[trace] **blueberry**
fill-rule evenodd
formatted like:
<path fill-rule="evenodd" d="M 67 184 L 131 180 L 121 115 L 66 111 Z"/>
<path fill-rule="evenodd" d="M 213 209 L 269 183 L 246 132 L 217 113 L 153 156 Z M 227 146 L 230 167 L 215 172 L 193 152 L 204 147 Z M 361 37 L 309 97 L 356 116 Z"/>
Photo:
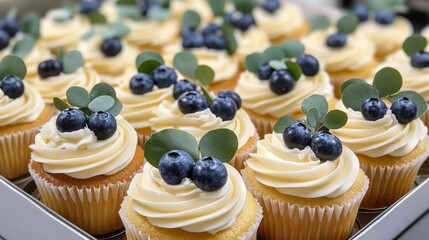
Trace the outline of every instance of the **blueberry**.
<path fill-rule="evenodd" d="M 192 170 L 194 166 L 194 161 L 190 154 L 185 151 L 181 150 L 173 150 L 164 154 L 161 158 L 159 162 L 158 168 L 162 178 L 168 184 L 173 185 L 177 185 L 181 183 L 184 178 L 192 178 Z"/>
<path fill-rule="evenodd" d="M 205 157 L 198 161 L 197 161 L 193 168 L 192 173 L 192 178 L 194 182 L 197 187 L 204 191 L 216 191 L 222 188 L 226 184 L 228 175 L 226 168 L 223 163 L 219 160 L 215 158 L 211 157 Z"/>
<path fill-rule="evenodd" d="M 266 63 L 262 65 L 258 68 L 258 78 L 262 80 L 268 80 L 275 69 L 274 69 L 267 63 Z"/>
<path fill-rule="evenodd" d="M 409 99 L 405 97 L 402 98 L 397 100 L 392 104 L 391 108 L 392 114 L 394 114 L 399 123 L 404 124 L 410 123 L 412 121 L 417 117 L 417 107 L 414 102 L 413 102 Z"/>
<path fill-rule="evenodd" d="M 292 149 L 297 148 L 301 150 L 310 145 L 311 139 L 311 131 L 302 123 L 298 122 L 290 125 L 284 129 L 283 135 L 283 139 L 286 146 L 290 149 Z"/>
<path fill-rule="evenodd" d="M 190 91 L 182 94 L 178 99 L 178 106 L 180 111 L 184 114 L 194 113 L 197 112 L 202 111 L 208 108 L 208 104 L 206 99 L 200 92 L 196 91 Z"/>
<path fill-rule="evenodd" d="M 2 50 L 9 46 L 10 41 L 10 37 L 8 33 L 2 30 L 0 30 L 0 50 Z"/>
<path fill-rule="evenodd" d="M 160 65 L 155 69 L 153 70 L 152 75 L 154 83 L 154 84 L 158 86 L 158 88 L 167 88 L 173 84 L 177 83 L 177 75 L 174 69 L 166 66 L 167 65 Z"/>
<path fill-rule="evenodd" d="M 242 104 L 242 101 L 240 96 L 235 92 L 231 90 L 226 90 L 218 93 L 218 97 L 228 97 L 232 99 L 235 102 L 237 109 L 240 109 Z"/>
<path fill-rule="evenodd" d="M 317 158 L 324 161 L 336 160 L 341 154 L 342 152 L 342 145 L 340 140 L 334 135 L 329 132 L 325 131 L 318 131 L 312 138 L 310 143 L 310 147 L 314 153 Z"/>
<path fill-rule="evenodd" d="M 411 56 L 411 65 L 415 68 L 424 68 L 429 67 L 429 52 L 419 51 L 415 53 Z"/>
<path fill-rule="evenodd" d="M 347 39 L 347 35 L 344 33 L 339 32 L 331 35 L 327 38 L 326 43 L 329 47 L 336 48 L 341 48 L 346 45 Z"/>
<path fill-rule="evenodd" d="M 68 108 L 62 111 L 61 111 L 56 120 L 56 125 L 57 129 L 61 132 L 71 132 L 76 131 L 82 129 L 86 126 L 87 118 L 85 114 L 81 110 L 72 108 Z"/>
<path fill-rule="evenodd" d="M 273 13 L 278 9 L 280 8 L 280 4 L 279 0 L 266 0 L 261 4 L 261 8 L 268 12 Z"/>
<path fill-rule="evenodd" d="M 203 47 L 204 45 L 204 38 L 202 34 L 200 33 L 195 29 L 185 29 L 182 33 L 182 44 L 183 48 L 196 48 Z"/>
<path fill-rule="evenodd" d="M 153 0 L 144 0 L 139 6 L 141 15 L 146 16 L 147 16 L 149 9 L 155 4 Z"/>
<path fill-rule="evenodd" d="M 152 91 L 154 84 L 152 77 L 150 75 L 143 73 L 139 73 L 137 74 L 131 78 L 129 85 L 130 89 L 133 94 L 140 95 L 147 93 L 151 91 Z"/>
<path fill-rule="evenodd" d="M 245 31 L 249 29 L 251 26 L 255 24 L 255 22 L 252 15 L 248 13 L 244 14 L 242 14 L 241 18 L 238 19 L 232 22 L 233 26 L 241 30 L 241 31 Z"/>
<path fill-rule="evenodd" d="M 301 68 L 304 75 L 309 76 L 316 76 L 319 71 L 319 61 L 313 56 L 304 54 L 298 57 L 296 62 Z"/>
<path fill-rule="evenodd" d="M 218 24 L 210 23 L 206 25 L 202 32 L 202 35 L 205 37 L 209 35 L 215 34 L 216 35 L 220 35 L 220 31 L 221 29 L 219 25 Z"/>
<path fill-rule="evenodd" d="M 277 70 L 272 73 L 269 80 L 270 89 L 275 93 L 279 95 L 282 95 L 292 91 L 295 85 L 295 80 L 292 76 L 287 70 L 281 69 L 282 70 Z"/>
<path fill-rule="evenodd" d="M 17 33 L 19 31 L 20 27 L 18 22 L 12 19 L 5 18 L 0 20 L 0 29 L 8 33 L 9 37 L 14 37 Z"/>
<path fill-rule="evenodd" d="M 376 13 L 374 20 L 378 23 L 384 25 L 390 25 L 394 22 L 395 18 L 395 14 L 393 12 L 386 10 L 378 10 Z"/>
<path fill-rule="evenodd" d="M 196 90 L 196 85 L 192 82 L 189 81 L 185 79 L 179 81 L 174 85 L 173 92 L 173 98 L 177 100 L 183 93 L 191 91 Z"/>
<path fill-rule="evenodd" d="M 227 97 L 216 97 L 210 105 L 210 109 L 212 113 L 216 116 L 221 118 L 223 122 L 224 121 L 232 120 L 235 116 L 237 111 L 237 107 L 235 103 L 231 98 Z"/>
<path fill-rule="evenodd" d="M 80 0 L 80 12 L 83 14 L 89 14 L 89 13 L 97 11 L 100 7 L 101 5 L 101 0 Z"/>
<path fill-rule="evenodd" d="M 61 62 L 57 60 L 51 59 L 41 62 L 38 66 L 38 72 L 39 76 L 43 79 L 53 76 L 59 76 L 63 69 L 63 66 Z"/>
<path fill-rule="evenodd" d="M 22 80 L 18 77 L 8 75 L 10 76 L 5 76 L 1 82 L 0 83 L 0 88 L 3 92 L 4 94 L 10 98 L 14 99 L 18 98 L 22 96 L 24 92 L 24 85 Z"/>
<path fill-rule="evenodd" d="M 204 44 L 207 48 L 211 49 L 222 50 L 227 48 L 226 40 L 221 36 L 213 34 L 211 34 L 204 37 Z"/>
<path fill-rule="evenodd" d="M 369 11 L 368 7 L 362 4 L 357 4 L 359 5 L 355 5 L 352 9 L 353 12 L 359 20 L 360 22 L 364 22 L 368 20 L 369 16 Z"/>
<path fill-rule="evenodd" d="M 88 120 L 88 128 L 96 135 L 98 140 L 104 140 L 109 138 L 113 136 L 117 129 L 117 124 L 116 120 L 114 116 L 108 112 L 97 112 L 91 114 Z"/>
<path fill-rule="evenodd" d="M 100 47 L 103 54 L 107 57 L 113 57 L 119 54 L 120 53 L 122 49 L 122 45 L 120 39 L 115 37 L 113 37 L 111 38 L 105 39 L 102 43 Z"/>
<path fill-rule="evenodd" d="M 365 119 L 369 121 L 375 121 L 379 119 L 383 118 L 387 111 L 387 107 L 385 103 L 381 100 L 378 98 L 370 98 L 366 100 L 361 104 L 361 112 L 364 118 Z"/>

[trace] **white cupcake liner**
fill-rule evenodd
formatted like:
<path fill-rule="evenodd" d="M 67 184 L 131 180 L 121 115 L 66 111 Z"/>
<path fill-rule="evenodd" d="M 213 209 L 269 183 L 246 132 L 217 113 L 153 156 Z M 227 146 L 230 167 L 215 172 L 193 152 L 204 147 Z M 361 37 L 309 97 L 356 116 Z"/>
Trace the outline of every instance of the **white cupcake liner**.
<path fill-rule="evenodd" d="M 255 138 L 254 143 L 246 149 L 244 149 L 244 152 L 235 155 L 232 160 L 231 160 L 227 163 L 229 164 L 239 171 L 244 168 L 244 162 L 251 157 L 249 156 L 251 155 L 248 154 L 256 152 L 256 148 L 257 142 L 259 139 L 259 137 L 257 133 L 253 136 Z"/>
<path fill-rule="evenodd" d="M 352 231 L 360 204 L 368 188 L 369 184 L 368 178 L 364 175 L 364 185 L 360 192 L 356 194 L 353 198 L 343 203 L 325 207 L 293 204 L 276 199 L 272 199 L 269 195 L 265 195 L 256 191 L 249 179 L 245 168 L 242 172 L 243 178 L 248 188 L 255 196 L 262 205 L 264 210 L 264 216 L 258 231 L 258 235 L 263 239 L 346 239 Z"/>
<path fill-rule="evenodd" d="M 265 134 L 269 134 L 272 133 L 274 128 L 275 122 L 269 121 L 271 120 L 266 120 L 253 115 L 254 114 L 249 114 L 250 117 L 258 133 L 261 138 L 264 138 Z"/>
<path fill-rule="evenodd" d="M 31 149 L 28 147 L 34 142 L 35 136 L 38 132 L 39 126 L 35 127 L 35 128 L 13 133 L 0 136 L 0 174 L 8 179 L 12 179 L 28 174 L 28 165 L 30 161 L 31 155 Z"/>
<path fill-rule="evenodd" d="M 429 128 L 429 107 L 428 105 L 428 109 L 422 114 L 420 118 L 423 122 L 425 125 L 425 126 Z"/>
<path fill-rule="evenodd" d="M 158 240 L 158 238 L 154 238 L 138 229 L 135 225 L 131 223 L 125 213 L 125 206 L 127 203 L 129 197 L 127 195 L 121 205 L 121 207 L 119 212 L 120 218 L 121 218 L 126 231 L 127 240 Z M 256 204 L 257 202 L 258 214 L 256 220 L 252 225 L 248 231 L 246 232 L 241 236 L 236 239 L 239 240 L 257 240 L 257 231 L 263 216 L 263 210 L 261 206 L 257 200 L 255 198 Z"/>
<path fill-rule="evenodd" d="M 146 142 L 150 137 L 150 135 L 140 134 L 138 134 L 138 144 L 144 151 L 144 146 Z"/>
<path fill-rule="evenodd" d="M 403 196 L 410 191 L 413 185 L 419 169 L 429 156 L 429 137 L 428 142 L 425 152 L 410 162 L 399 165 L 389 166 L 383 166 L 366 164 L 361 162 L 360 167 L 366 174 L 370 180 L 370 185 L 367 193 L 362 201 L 361 208 L 366 209 L 378 209 L 387 207 L 394 203 Z"/>
<path fill-rule="evenodd" d="M 44 204 L 56 212 L 92 235 L 98 235 L 112 232 L 119 229 L 123 226 L 118 213 L 121 203 L 126 194 L 131 182 L 123 181 L 113 184 L 102 185 L 98 187 L 85 187 L 80 188 L 76 186 L 57 186 L 49 182 L 34 170 L 30 165 L 29 171 L 35 182 Z"/>

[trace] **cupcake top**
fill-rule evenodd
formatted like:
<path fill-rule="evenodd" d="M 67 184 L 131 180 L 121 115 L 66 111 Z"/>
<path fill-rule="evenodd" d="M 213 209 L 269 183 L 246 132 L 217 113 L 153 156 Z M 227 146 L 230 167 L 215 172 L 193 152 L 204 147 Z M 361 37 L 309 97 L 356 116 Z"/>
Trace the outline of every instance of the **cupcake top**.
<path fill-rule="evenodd" d="M 264 185 L 274 188 L 283 194 L 305 198 L 318 198 L 322 197 L 333 198 L 340 196 L 349 190 L 356 180 L 359 172 L 359 162 L 357 157 L 350 149 L 343 147 L 341 142 L 336 136 L 329 132 L 329 129 L 339 129 L 347 122 L 347 115 L 343 112 L 338 110 L 328 111 L 328 105 L 326 99 L 319 95 L 312 95 L 303 101 L 302 107 L 308 117 L 299 121 L 290 116 L 285 116 L 276 123 L 273 134 L 265 134 L 265 138 L 257 142 L 257 152 L 250 154 L 251 158 L 247 160 L 247 166 L 254 171 L 256 180 Z"/>
<path fill-rule="evenodd" d="M 427 129 L 418 117 L 427 109 L 426 101 L 418 93 L 411 91 L 403 91 L 398 93 L 402 84 L 401 75 L 396 69 L 386 67 L 379 71 L 374 78 L 373 87 L 362 80 L 356 79 L 345 82 L 342 87 L 342 103 L 338 103 L 337 107 L 345 110 L 349 118 L 348 122 L 342 129 L 334 130 L 334 133 L 340 138 L 343 143 L 357 154 L 361 154 L 370 157 L 375 158 L 387 155 L 395 157 L 405 156 L 415 149 L 418 144 L 427 136 Z"/>
<path fill-rule="evenodd" d="M 238 94 L 242 97 L 244 108 L 252 111 L 258 114 L 271 116 L 275 118 L 279 118 L 287 114 L 296 116 L 302 114 L 300 105 L 305 98 L 313 94 L 319 94 L 324 96 L 329 99 L 333 99 L 333 89 L 328 75 L 320 65 L 317 59 L 313 56 L 304 54 L 304 47 L 301 43 L 294 41 L 289 41 L 280 46 L 268 48 L 265 52 L 249 55 L 246 61 L 246 65 L 247 71 L 241 73 L 236 90 Z M 275 80 L 281 78 L 281 82 Z"/>
<path fill-rule="evenodd" d="M 368 65 L 373 61 L 376 49 L 373 43 L 366 37 L 358 33 L 353 33 L 357 25 L 357 18 L 353 15 L 345 15 L 337 22 L 337 28 L 329 27 L 331 28 L 316 30 L 306 37 L 301 40 L 306 47 L 306 51 L 319 59 L 325 64 L 325 67 L 328 72 L 345 71 L 349 70 L 356 71 Z"/>
<path fill-rule="evenodd" d="M 45 171 L 49 173 L 64 174 L 77 179 L 86 179 L 97 176 L 114 174 L 126 167 L 133 159 L 137 143 L 137 132 L 121 116 L 117 116 L 122 107 L 116 96 L 113 88 L 105 84 L 98 84 L 89 93 L 82 87 L 71 87 L 67 92 L 68 104 L 58 98 L 54 99 L 55 105 L 61 112 L 44 125 L 36 136 L 34 145 L 29 146 L 32 150 L 32 159 L 37 162 L 42 163 Z M 71 108 L 68 103 L 79 106 L 79 108 Z"/>
<path fill-rule="evenodd" d="M 237 140 L 233 132 L 223 129 L 215 130 L 207 133 L 199 143 L 187 133 L 182 131 L 169 129 L 153 135 L 145 145 L 145 157 L 148 162 L 144 165 L 143 173 L 137 174 L 132 181 L 127 195 L 132 199 L 132 209 L 139 214 L 147 218 L 152 225 L 163 228 L 179 228 L 189 232 L 198 233 L 204 232 L 214 234 L 232 226 L 245 205 L 247 194 L 247 190 L 239 173 L 232 167 L 225 163 L 231 159 L 237 149 Z M 224 142 L 220 146 L 216 146 L 217 137 L 221 137 Z M 214 150 L 209 153 L 205 149 Z M 158 146 L 165 146 L 162 150 Z M 178 167 L 181 171 L 175 171 Z M 165 139 L 168 135 L 169 139 Z"/>
<path fill-rule="evenodd" d="M 57 59 L 49 59 L 41 62 L 38 67 L 38 76 L 32 79 L 29 79 L 29 83 L 40 92 L 46 104 L 47 103 L 52 104 L 52 98 L 57 96 L 62 99 L 66 99 L 66 90 L 72 86 L 80 86 L 89 89 L 100 82 L 100 78 L 96 71 L 87 67 L 83 67 L 83 59 L 81 55 L 78 51 L 73 50 L 65 54 L 61 52 L 58 54 Z"/>
<path fill-rule="evenodd" d="M 0 127 L 15 124 L 32 122 L 39 118 L 44 109 L 45 105 L 41 96 L 35 89 L 23 81 L 26 71 L 25 63 L 18 57 L 9 55 L 9 56 L 4 57 L 0 63 L 0 76 L 2 79 L 0 82 Z M 5 70 L 8 68 L 12 70 Z"/>
<path fill-rule="evenodd" d="M 188 10 L 192 10 L 198 12 L 201 17 L 201 22 L 206 23 L 210 22 L 213 18 L 213 14 L 209 4 L 208 1 L 194 0 L 175 0 L 177 1 L 172 1 L 170 2 L 171 6 L 170 6 L 172 14 L 176 19 L 181 19 L 184 13 Z"/>

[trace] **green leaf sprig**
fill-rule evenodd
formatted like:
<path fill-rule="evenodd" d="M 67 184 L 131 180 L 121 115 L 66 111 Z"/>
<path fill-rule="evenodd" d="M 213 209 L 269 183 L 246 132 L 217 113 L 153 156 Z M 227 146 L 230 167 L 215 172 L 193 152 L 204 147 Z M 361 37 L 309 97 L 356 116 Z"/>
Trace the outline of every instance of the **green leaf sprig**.
<path fill-rule="evenodd" d="M 370 10 L 379 10 L 384 9 L 389 10 L 395 12 L 407 12 L 409 9 L 407 5 L 406 0 L 376 0 L 378 1 L 371 0 L 367 0 L 365 1 Z"/>
<path fill-rule="evenodd" d="M 361 105 L 366 99 L 373 98 L 378 98 L 388 100 L 393 103 L 395 101 L 401 98 L 405 97 L 411 100 L 417 107 L 417 118 L 423 114 L 427 109 L 427 103 L 421 95 L 413 91 L 403 91 L 399 92 L 402 86 L 402 76 L 396 69 L 389 67 L 385 67 L 377 72 L 371 85 L 362 79 L 354 78 L 356 79 L 351 79 L 343 83 L 341 87 L 342 101 L 345 107 L 350 108 L 356 111 L 361 111 Z"/>
<path fill-rule="evenodd" d="M 358 19 L 355 15 L 351 13 L 347 13 L 338 19 L 336 26 L 337 30 L 342 33 L 349 34 L 353 33 L 356 29 L 359 23 Z M 316 15 L 310 19 L 310 24 L 313 31 L 316 30 L 323 30 L 329 28 L 330 24 L 330 21 L 328 17 L 324 15 Z"/>
<path fill-rule="evenodd" d="M 306 118 L 302 120 L 305 125 L 310 129 L 313 134 L 324 128 L 329 129 L 338 129 L 342 127 L 346 124 L 348 119 L 347 114 L 340 110 L 333 110 L 329 111 L 328 103 L 324 96 L 314 94 L 305 99 L 300 107 L 306 116 Z M 284 129 L 288 126 L 299 121 L 291 116 L 287 115 L 279 119 L 279 121 L 275 125 L 273 130 L 277 133 L 283 133 Z"/>
<path fill-rule="evenodd" d="M 0 81 L 5 77 L 9 75 L 16 76 L 20 78 L 22 80 L 24 80 L 25 76 L 26 76 L 27 70 L 26 66 L 24 62 L 20 57 L 13 55 L 6 55 L 0 62 Z"/>
<path fill-rule="evenodd" d="M 152 135 L 150 139 L 145 144 L 145 152 L 144 154 L 145 158 L 153 167 L 158 168 L 159 162 L 162 156 L 166 153 L 173 150 L 182 150 L 188 152 L 192 157 L 196 161 L 203 157 L 211 157 L 216 158 L 225 163 L 229 162 L 233 157 L 235 155 L 238 148 L 238 142 L 236 134 L 228 129 L 218 129 L 207 132 L 201 139 L 199 143 L 192 135 L 184 131 L 175 129 L 166 129 Z"/>
<path fill-rule="evenodd" d="M 312 17 L 311 16 L 310 20 L 309 20 L 312 31 L 319 30 L 327 29 L 330 25 L 330 20 L 327 16 L 323 15 L 316 15 Z"/>
<path fill-rule="evenodd" d="M 74 86 L 69 88 L 66 93 L 67 103 L 59 98 L 55 97 L 53 101 L 54 106 L 60 111 L 72 107 L 72 106 L 81 110 L 88 116 L 95 112 L 101 111 L 110 113 L 114 116 L 118 115 L 122 109 L 123 105 L 122 104 L 117 97 L 115 91 L 109 84 L 103 83 L 98 83 L 93 87 L 89 93 L 86 89 L 78 86 Z"/>
<path fill-rule="evenodd" d="M 77 4 L 73 4 L 67 3 L 63 8 L 59 9 L 55 15 L 53 16 L 53 20 L 56 22 L 65 22 L 71 20 L 78 12 L 79 14 L 79 5 Z"/>
<path fill-rule="evenodd" d="M 21 23 L 23 35 L 14 45 L 11 53 L 21 58 L 23 58 L 29 54 L 35 45 L 37 41 L 40 37 L 40 18 L 37 14 L 33 13 L 27 13 L 23 18 Z"/>
<path fill-rule="evenodd" d="M 131 0 L 120 0 L 116 2 L 118 11 L 118 15 L 120 20 L 126 19 L 139 20 L 145 18 L 157 20 L 164 20 L 170 17 L 171 13 L 170 12 L 170 0 L 154 0 L 152 4 L 149 8 L 145 16 L 143 16 L 138 5 L 141 1 Z"/>
<path fill-rule="evenodd" d="M 421 35 L 419 34 L 415 34 L 413 35 L 408 37 L 404 42 L 402 46 L 403 51 L 409 56 L 411 57 L 414 53 L 421 51 L 424 51 L 427 46 L 427 39 Z"/>
<path fill-rule="evenodd" d="M 61 56 L 62 55 L 57 56 L 61 58 L 57 59 L 63 63 L 63 72 L 67 74 L 70 74 L 74 72 L 78 69 L 83 66 L 84 62 L 83 58 L 80 52 L 76 50 L 72 50 Z M 60 50 L 59 53 L 61 52 Z"/>

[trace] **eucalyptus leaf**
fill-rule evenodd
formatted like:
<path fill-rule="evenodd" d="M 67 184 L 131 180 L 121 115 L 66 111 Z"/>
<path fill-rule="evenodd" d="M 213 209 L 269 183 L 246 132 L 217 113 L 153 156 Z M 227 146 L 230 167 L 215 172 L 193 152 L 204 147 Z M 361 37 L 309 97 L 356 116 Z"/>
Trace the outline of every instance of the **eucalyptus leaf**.
<path fill-rule="evenodd" d="M 287 69 L 291 75 L 292 75 L 296 82 L 297 81 L 300 79 L 300 78 L 302 74 L 302 70 L 300 66 L 296 63 L 288 60 L 284 62 L 286 63 L 285 64 L 287 68 Z"/>
<path fill-rule="evenodd" d="M 282 47 L 278 46 L 274 46 L 267 48 L 263 53 L 264 58 L 264 62 L 268 62 L 271 60 L 282 60 L 285 56 L 284 52 Z"/>
<path fill-rule="evenodd" d="M 337 27 L 338 31 L 343 33 L 350 34 L 354 32 L 357 27 L 359 23 L 359 21 L 356 15 L 354 14 L 346 14 L 339 19 L 337 23 Z"/>
<path fill-rule="evenodd" d="M 196 57 L 192 54 L 188 52 L 183 51 L 178 53 L 174 56 L 173 63 L 174 68 L 176 69 L 182 74 L 193 78 L 195 74 L 198 65 L 198 61 Z"/>
<path fill-rule="evenodd" d="M 253 8 L 257 5 L 257 1 L 253 0 L 233 0 L 233 3 L 235 7 L 235 9 L 243 13 L 252 13 Z"/>
<path fill-rule="evenodd" d="M 157 5 L 152 6 L 154 7 L 149 8 L 147 16 L 151 19 L 159 20 L 163 20 L 167 19 L 170 15 L 170 10 Z"/>
<path fill-rule="evenodd" d="M 184 131 L 173 129 L 167 129 L 153 134 L 145 144 L 144 149 L 145 149 L 144 154 L 146 160 L 154 167 L 158 168 L 159 162 L 162 156 L 166 153 L 172 150 L 181 150 L 185 151 L 191 155 L 194 160 L 199 160 L 198 143 L 194 137 L 190 134 Z"/>
<path fill-rule="evenodd" d="M 274 69 L 277 70 L 283 69 L 287 69 L 286 64 L 285 66 L 285 62 L 278 60 L 272 60 L 268 62 L 269 66 Z"/>
<path fill-rule="evenodd" d="M 214 16 L 223 16 L 224 14 L 224 12 L 226 0 L 208 0 L 210 7 Z"/>
<path fill-rule="evenodd" d="M 11 20 L 15 20 L 18 12 L 18 8 L 16 7 L 12 7 L 7 11 L 6 16 L 5 18 Z"/>
<path fill-rule="evenodd" d="M 115 3 L 118 5 L 136 5 L 137 3 L 137 1 L 135 0 L 119 0 Z"/>
<path fill-rule="evenodd" d="M 113 97 L 111 98 L 116 98 L 116 93 L 114 89 L 109 84 L 105 83 L 98 83 L 92 88 L 89 95 L 91 101 L 100 96 L 107 95 Z"/>
<path fill-rule="evenodd" d="M 310 108 L 307 113 L 307 121 L 308 123 L 312 128 L 316 128 L 321 120 L 321 115 L 317 109 L 315 108 Z"/>
<path fill-rule="evenodd" d="M 72 19 L 74 14 L 73 10 L 69 8 L 62 8 L 57 11 L 53 17 L 53 20 L 56 22 L 64 22 Z"/>
<path fill-rule="evenodd" d="M 279 133 L 283 133 L 285 128 L 292 124 L 293 124 L 299 121 L 292 116 L 288 115 L 282 117 L 275 123 L 274 128 L 274 132 Z"/>
<path fill-rule="evenodd" d="M 162 57 L 158 52 L 152 51 L 146 51 L 144 52 L 139 54 L 136 59 L 136 68 L 138 68 L 144 61 L 149 60 L 155 60 L 161 63 L 162 64 L 164 64 L 164 61 Z"/>
<path fill-rule="evenodd" d="M 401 89 L 402 85 L 402 77 L 400 73 L 396 69 L 389 67 L 385 67 L 377 72 L 374 78 L 373 85 L 378 91 L 381 98 L 391 95 L 398 92 Z"/>
<path fill-rule="evenodd" d="M 392 103 L 397 100 L 402 98 L 405 97 L 411 100 L 417 107 L 417 114 L 416 118 L 420 117 L 427 109 L 428 107 L 426 100 L 419 94 L 413 91 L 403 91 L 396 94 L 388 98 Z"/>
<path fill-rule="evenodd" d="M 245 61 L 245 65 L 247 70 L 254 73 L 258 73 L 258 70 L 260 66 L 264 64 L 264 55 L 261 53 L 254 53 L 247 56 L 246 55 Z"/>
<path fill-rule="evenodd" d="M 329 129 L 338 129 L 342 127 L 347 123 L 348 117 L 346 113 L 340 110 L 332 110 L 327 113 L 322 120 L 324 126 Z"/>
<path fill-rule="evenodd" d="M 112 108 L 115 103 L 115 99 L 110 96 L 106 95 L 102 96 L 100 96 L 96 98 L 89 103 L 88 107 L 92 112 L 96 112 L 100 111 L 104 112 Z"/>
<path fill-rule="evenodd" d="M 204 87 L 201 87 L 202 92 L 208 103 L 209 106 L 212 102 L 213 101 L 210 95 Z"/>
<path fill-rule="evenodd" d="M 154 70 L 162 64 L 159 61 L 155 60 L 147 60 L 143 62 L 142 62 L 138 68 L 138 72 L 149 74 L 151 74 L 153 70 Z"/>
<path fill-rule="evenodd" d="M 328 17 L 324 15 L 317 15 L 310 18 L 310 23 L 312 31 L 321 29 L 322 30 L 327 29 L 330 25 L 330 21 Z"/>
<path fill-rule="evenodd" d="M 234 30 L 232 25 L 228 23 L 224 22 L 222 25 L 222 28 L 223 36 L 225 39 L 227 47 L 227 51 L 229 55 L 233 55 L 236 51 L 237 47 L 237 42 L 234 35 Z"/>
<path fill-rule="evenodd" d="M 40 18 L 37 14 L 33 13 L 27 13 L 23 18 L 21 24 L 21 28 L 22 32 L 32 35 L 35 39 L 39 39 L 40 37 Z"/>
<path fill-rule="evenodd" d="M 12 50 L 12 54 L 13 54 L 21 58 L 23 58 L 29 54 L 33 48 L 36 42 L 36 40 L 32 35 L 28 34 L 24 34 L 22 38 L 15 44 Z"/>
<path fill-rule="evenodd" d="M 120 6 L 119 4 L 117 8 L 119 19 L 123 20 L 124 19 L 140 20 L 142 17 L 140 9 L 134 5 L 121 4 Z"/>
<path fill-rule="evenodd" d="M 0 79 L 2 79 L 6 76 L 10 75 L 19 77 L 23 80 L 24 79 L 27 72 L 27 69 L 25 64 L 23 60 L 20 58 L 16 56 L 12 55 L 7 55 L 7 56 L 3 58 L 0 62 Z"/>
<path fill-rule="evenodd" d="M 237 137 L 234 132 L 228 129 L 217 129 L 207 132 L 201 139 L 199 144 L 199 148 L 202 157 L 207 157 L 209 156 L 217 159 L 225 163 L 229 162 L 233 158 L 237 151 L 238 147 L 238 141 Z"/>
<path fill-rule="evenodd" d="M 355 83 L 366 83 L 365 80 L 358 78 L 353 78 L 351 79 L 350 79 L 341 84 L 341 85 L 340 89 L 341 93 L 349 86 Z"/>
<path fill-rule="evenodd" d="M 92 25 L 93 24 L 106 24 L 107 22 L 107 20 L 105 16 L 99 12 L 95 11 L 93 11 L 87 15 Z"/>
<path fill-rule="evenodd" d="M 87 114 L 88 118 L 92 113 L 90 109 L 86 107 L 82 107 L 84 108 L 80 108 L 81 111 L 85 113 L 86 116 Z"/>
<path fill-rule="evenodd" d="M 122 38 L 129 34 L 130 32 L 130 28 L 123 23 L 119 22 L 112 22 L 114 23 L 109 23 L 106 28 L 102 33 L 101 31 L 101 36 L 106 39 L 109 38 L 115 37 L 118 38 Z"/>
<path fill-rule="evenodd" d="M 328 103 L 325 97 L 321 95 L 315 94 L 306 98 L 302 103 L 301 108 L 303 112 L 307 115 L 308 115 L 308 111 L 313 108 L 317 109 L 320 114 L 320 117 L 323 117 L 328 111 Z"/>
<path fill-rule="evenodd" d="M 81 36 L 81 40 L 86 41 L 90 39 L 95 36 L 96 32 L 94 28 L 92 26 L 88 31 Z"/>
<path fill-rule="evenodd" d="M 406 12 L 408 11 L 408 7 L 406 1 L 407 0 L 376 0 L 378 1 L 370 0 L 365 0 L 366 3 L 370 9 L 375 11 L 380 10 L 387 10 L 385 9 L 395 12 Z"/>
<path fill-rule="evenodd" d="M 200 81 L 203 86 L 209 86 L 213 80 L 215 76 L 215 71 L 214 73 L 213 69 L 206 65 L 199 65 L 196 70 L 195 73 L 195 78 Z"/>
<path fill-rule="evenodd" d="M 190 10 L 188 10 L 183 14 L 182 19 L 182 26 L 184 29 L 191 28 L 198 28 L 198 27 L 200 24 L 201 20 L 200 16 L 197 12 Z"/>
<path fill-rule="evenodd" d="M 61 61 L 62 63 L 64 60 L 65 52 L 63 48 L 61 47 L 62 48 L 57 48 L 55 53 L 57 60 Z"/>
<path fill-rule="evenodd" d="M 344 90 L 342 94 L 342 101 L 344 105 L 346 108 L 350 108 L 356 111 L 361 111 L 361 106 L 364 101 L 369 98 L 378 98 L 379 96 L 378 90 L 372 86 L 366 83 L 363 83 L 357 82 L 353 84 L 352 84 L 346 88 Z"/>
<path fill-rule="evenodd" d="M 414 53 L 421 51 L 425 49 L 427 45 L 427 39 L 421 35 L 417 34 L 414 34 L 406 39 L 403 44 L 402 47 L 402 48 L 407 55 L 411 57 Z"/>
<path fill-rule="evenodd" d="M 123 107 L 123 105 L 115 96 L 115 102 L 113 106 L 109 109 L 106 111 L 108 112 L 114 116 L 120 115 L 119 114 L 121 111 Z"/>
<path fill-rule="evenodd" d="M 305 51 L 305 46 L 299 41 L 294 40 L 290 41 L 287 41 L 282 44 L 282 46 L 284 53 L 285 57 L 290 58 L 296 58 L 302 55 Z"/>
<path fill-rule="evenodd" d="M 68 52 L 64 55 L 63 64 L 63 72 L 67 74 L 73 73 L 74 72 L 79 68 L 83 66 L 84 61 L 82 56 L 80 52 L 76 50 L 71 50 L 73 51 Z"/>
<path fill-rule="evenodd" d="M 59 98 L 58 97 L 54 97 L 53 99 L 53 103 L 56 108 L 60 111 L 64 111 L 62 110 L 66 109 L 71 107 L 69 105 Z"/>
<path fill-rule="evenodd" d="M 66 92 L 67 99 L 69 103 L 77 107 L 87 107 L 90 102 L 90 99 L 89 94 L 86 89 L 83 88 L 78 86 L 71 86 Z"/>

